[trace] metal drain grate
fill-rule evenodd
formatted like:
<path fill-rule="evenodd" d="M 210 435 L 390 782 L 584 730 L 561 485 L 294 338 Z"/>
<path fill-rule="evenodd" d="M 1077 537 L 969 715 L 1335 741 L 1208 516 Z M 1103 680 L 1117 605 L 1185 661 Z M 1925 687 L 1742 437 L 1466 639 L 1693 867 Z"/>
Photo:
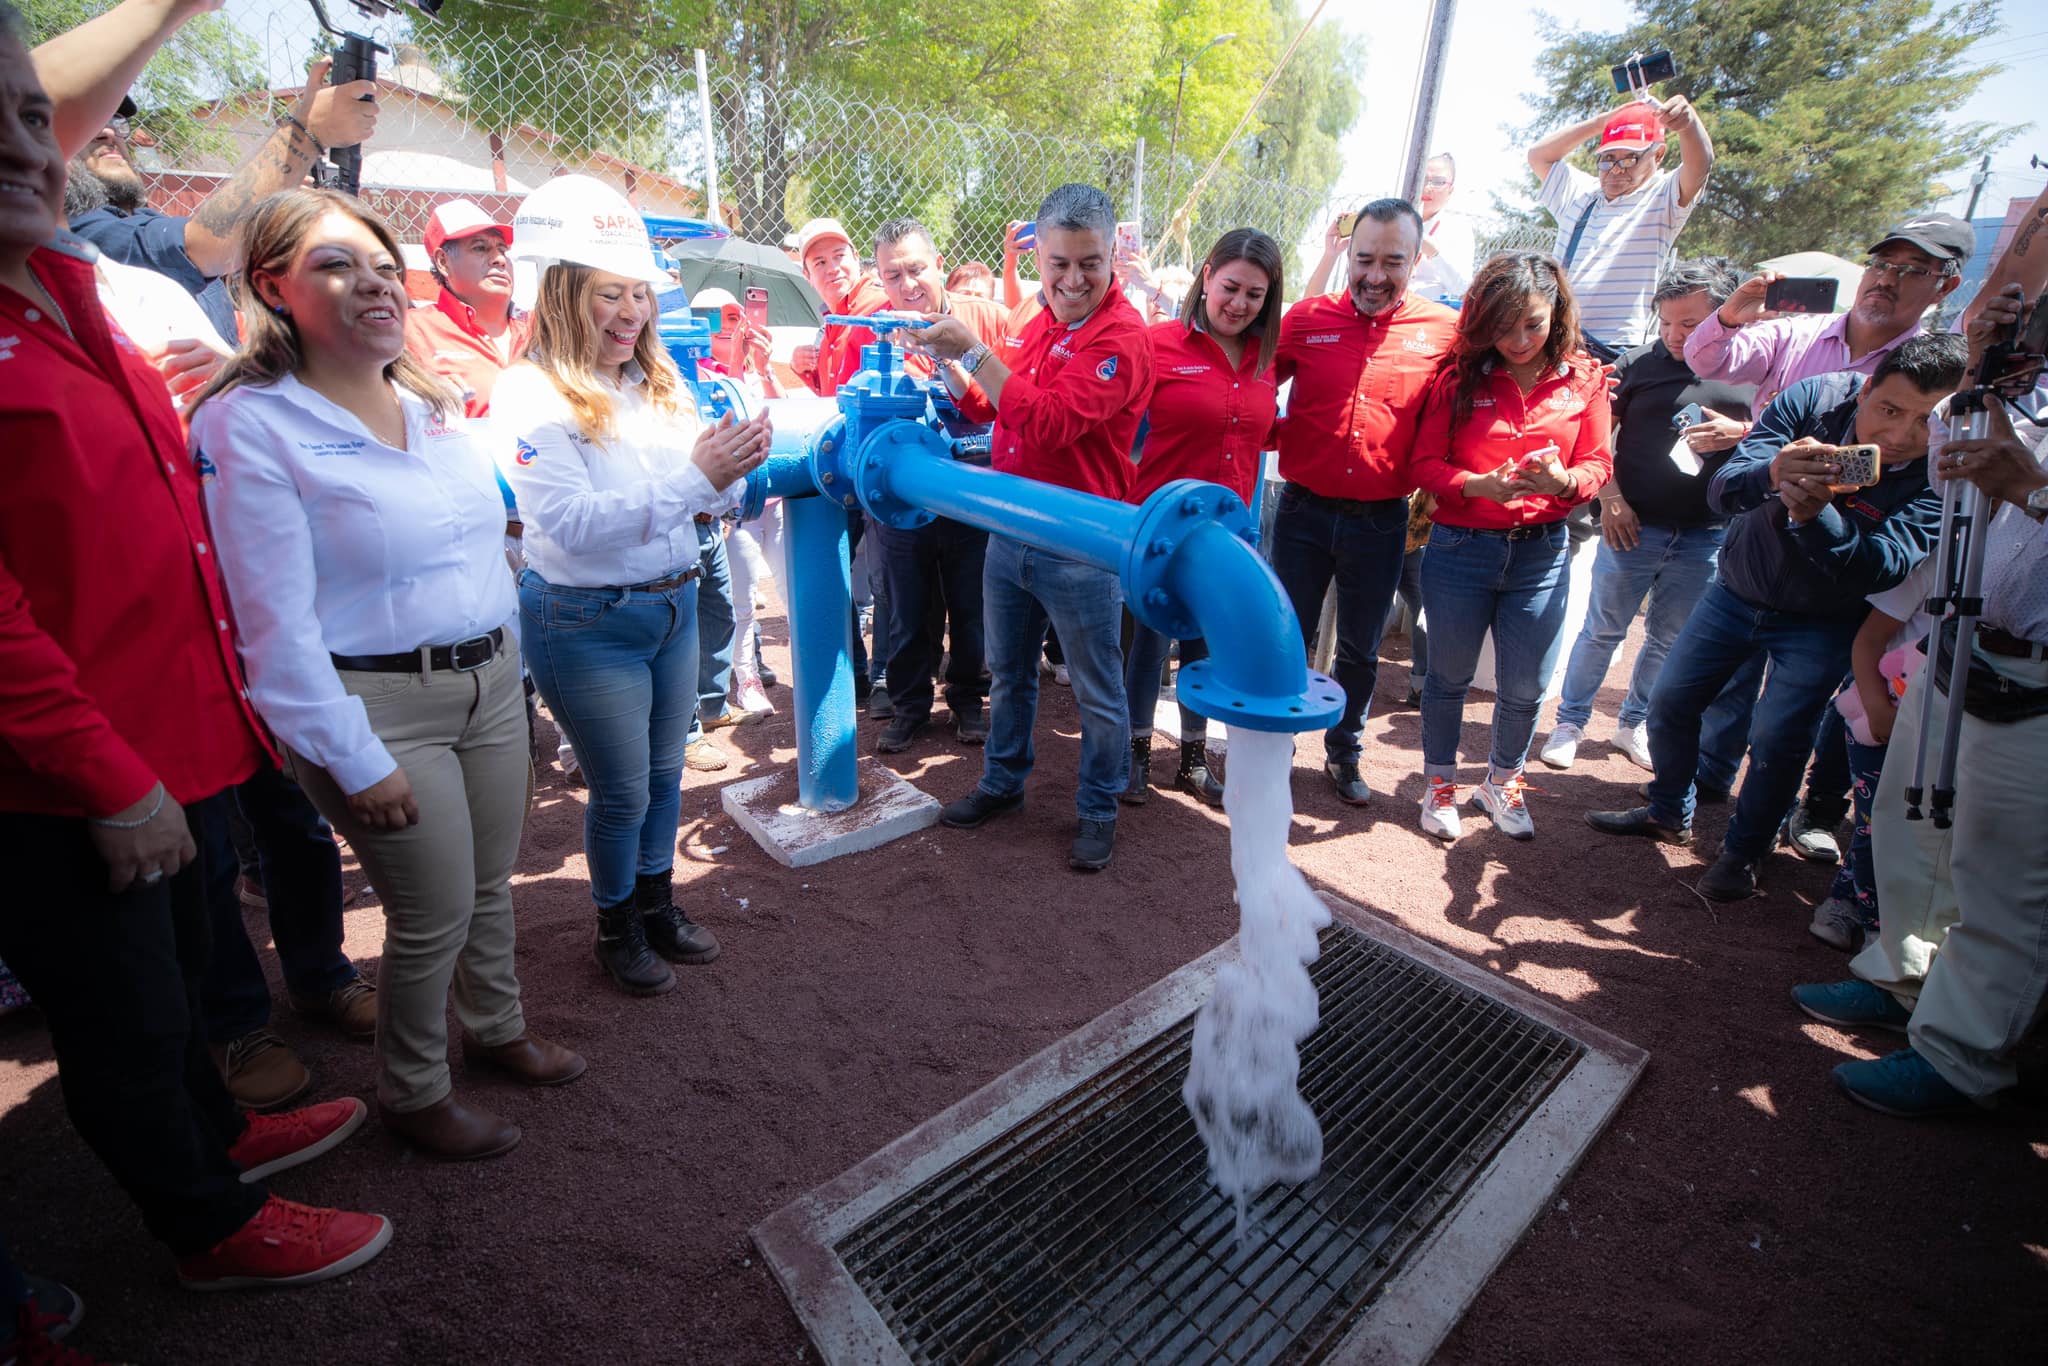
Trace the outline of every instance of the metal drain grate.
<path fill-rule="evenodd" d="M 1272 1187 L 1254 1205 L 1251 1232 L 1239 1251 L 1233 1206 L 1209 1185 L 1202 1145 L 1182 1104 L 1192 1013 L 858 1223 L 832 1249 L 909 1359 L 933 1363 L 1266 1362 L 1319 1360 L 1338 1343 L 1440 1216 L 1585 1050 L 1577 1040 L 1338 921 L 1323 935 L 1323 955 L 1311 970 L 1322 1000 L 1322 1025 L 1302 1046 L 1302 1090 L 1326 1130 L 1324 1174 L 1301 1188 Z"/>

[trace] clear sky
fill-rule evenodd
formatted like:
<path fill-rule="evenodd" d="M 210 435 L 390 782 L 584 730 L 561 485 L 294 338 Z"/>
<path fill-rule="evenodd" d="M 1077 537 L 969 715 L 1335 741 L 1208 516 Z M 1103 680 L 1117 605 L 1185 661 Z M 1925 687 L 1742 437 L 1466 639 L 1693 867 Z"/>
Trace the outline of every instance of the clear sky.
<path fill-rule="evenodd" d="M 1524 124 L 1532 115 L 1525 98 L 1539 88 L 1533 60 L 1542 45 L 1536 22 L 1537 7 L 1514 0 L 1460 0 L 1433 144 L 1456 157 L 1460 179 L 1451 208 L 1490 217 L 1493 191 L 1518 203 L 1524 165 L 1523 152 L 1502 126 Z M 1339 0 L 1327 11 L 1367 42 L 1366 111 L 1344 144 L 1346 166 L 1338 188 L 1360 198 L 1397 192 L 1407 125 L 1429 6 L 1422 0 Z M 1979 216 L 2000 214 L 2011 197 L 2032 198 L 2048 181 L 2048 171 L 2028 168 L 2030 154 L 2048 162 L 2048 128 L 2039 120 L 2041 79 L 2048 74 L 2048 4 L 2038 0 L 2003 0 L 2003 31 L 1979 43 L 1973 53 L 1980 61 L 2004 63 L 2009 69 L 1986 83 L 1956 121 L 2036 125 L 1993 153 L 1992 175 L 1978 207 Z M 1573 25 L 1591 31 L 1616 31 L 1626 25 L 1632 8 L 1622 0 L 1555 0 L 1553 12 L 1569 12 Z M 1939 207 L 1958 214 L 1964 209 L 1972 166 L 1956 168 L 1946 181 L 1960 193 Z"/>

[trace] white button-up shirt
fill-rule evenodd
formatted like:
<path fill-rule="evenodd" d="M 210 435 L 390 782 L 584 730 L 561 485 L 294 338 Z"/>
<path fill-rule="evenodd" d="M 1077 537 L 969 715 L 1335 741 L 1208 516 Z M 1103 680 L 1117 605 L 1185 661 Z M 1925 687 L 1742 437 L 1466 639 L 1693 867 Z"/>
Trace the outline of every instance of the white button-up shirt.
<path fill-rule="evenodd" d="M 282 742 L 326 769 L 346 793 L 360 792 L 397 768 L 373 730 L 362 703 L 345 690 L 329 655 L 391 654 L 458 642 L 507 626 L 517 613 L 516 593 L 503 556 L 505 512 L 485 446 L 457 415 L 444 423 L 419 397 L 397 388 L 406 426 L 406 450 L 386 446 L 349 412 L 289 376 L 273 385 L 236 388 L 201 405 L 190 435 L 255 708 Z"/>
<path fill-rule="evenodd" d="M 614 435 L 604 441 L 584 436 L 570 407 L 546 373 L 527 363 L 506 369 L 494 385 L 490 421 L 492 449 L 519 505 L 527 564 L 550 584 L 580 587 L 624 586 L 661 580 L 697 564 L 702 549 L 694 520 L 696 513 L 720 513 L 739 501 L 743 480 L 717 492 L 692 461 L 692 449 L 703 425 L 685 385 L 674 414 L 661 414 L 651 402 L 637 366 L 629 363 L 624 388 L 608 386 L 614 407 Z"/>

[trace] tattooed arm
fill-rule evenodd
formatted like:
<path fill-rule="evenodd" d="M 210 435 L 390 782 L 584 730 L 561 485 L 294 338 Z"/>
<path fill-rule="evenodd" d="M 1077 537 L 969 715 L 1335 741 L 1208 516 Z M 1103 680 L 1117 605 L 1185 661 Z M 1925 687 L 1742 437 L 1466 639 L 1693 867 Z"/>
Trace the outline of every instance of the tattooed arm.
<path fill-rule="evenodd" d="M 244 163 L 195 209 L 185 224 L 185 248 L 195 267 L 211 278 L 225 273 L 232 264 L 236 231 L 258 202 L 279 191 L 298 187 L 325 146 L 353 146 L 370 138 L 377 118 L 374 82 L 360 81 L 336 88 L 325 84 L 332 59 L 322 58 L 312 65 L 307 83 L 291 112 Z"/>
<path fill-rule="evenodd" d="M 1983 302 L 1997 297 L 2007 286 L 2017 283 L 2022 287 L 2026 302 L 2031 303 L 2048 285 L 2048 189 L 2044 189 L 2026 211 L 2012 241 L 1993 264 L 1972 302 L 1964 311 L 1961 324 L 1967 333 L 1968 324 L 1974 320 Z"/>

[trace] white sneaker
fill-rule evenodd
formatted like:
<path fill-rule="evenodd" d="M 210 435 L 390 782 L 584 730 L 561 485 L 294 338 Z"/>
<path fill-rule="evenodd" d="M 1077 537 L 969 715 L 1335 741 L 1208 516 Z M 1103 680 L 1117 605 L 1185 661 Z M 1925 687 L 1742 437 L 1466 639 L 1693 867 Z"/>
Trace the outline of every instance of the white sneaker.
<path fill-rule="evenodd" d="M 1856 907 L 1845 900 L 1831 897 L 1817 906 L 1809 928 L 1814 937 L 1845 953 L 1854 953 L 1860 950 L 1867 935 Z"/>
<path fill-rule="evenodd" d="M 1583 738 L 1583 727 L 1570 723 L 1558 723 L 1540 752 L 1540 760 L 1550 767 L 1561 770 L 1568 770 L 1575 761 L 1577 747 Z"/>
<path fill-rule="evenodd" d="M 1066 664 L 1055 664 L 1052 670 L 1054 680 L 1060 687 L 1071 687 L 1070 674 Z"/>
<path fill-rule="evenodd" d="M 774 715 L 776 710 L 766 693 L 757 673 L 748 673 L 737 677 L 735 690 L 737 703 L 744 712 L 760 716 Z"/>
<path fill-rule="evenodd" d="M 1499 831 L 1517 840 L 1530 840 L 1534 838 L 1533 822 L 1524 803 L 1524 784 L 1520 773 L 1499 784 L 1490 776 L 1473 791 L 1472 802 L 1486 811 Z"/>
<path fill-rule="evenodd" d="M 1455 785 L 1439 777 L 1432 776 L 1428 780 L 1428 788 L 1421 802 L 1420 823 L 1424 831 L 1446 842 L 1455 841 L 1462 833 L 1461 817 L 1457 807 Z"/>
<path fill-rule="evenodd" d="M 1654 772 L 1654 766 L 1650 755 L 1645 724 L 1617 727 L 1613 742 L 1625 757 L 1641 769 Z"/>

